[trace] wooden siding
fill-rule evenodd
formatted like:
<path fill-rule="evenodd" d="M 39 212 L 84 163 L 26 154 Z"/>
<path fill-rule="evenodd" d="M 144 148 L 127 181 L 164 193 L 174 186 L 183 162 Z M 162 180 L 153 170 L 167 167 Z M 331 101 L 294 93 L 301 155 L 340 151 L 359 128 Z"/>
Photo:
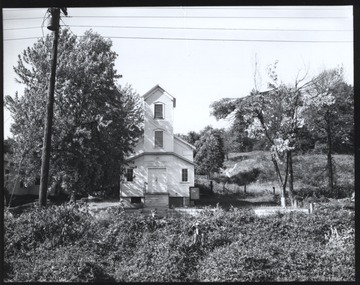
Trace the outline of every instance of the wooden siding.
<path fill-rule="evenodd" d="M 170 208 L 172 208 L 183 207 L 184 205 L 184 198 L 182 197 L 169 197 L 169 204 Z"/>
<path fill-rule="evenodd" d="M 169 208 L 169 195 L 167 194 L 145 194 L 145 207 L 148 208 Z"/>

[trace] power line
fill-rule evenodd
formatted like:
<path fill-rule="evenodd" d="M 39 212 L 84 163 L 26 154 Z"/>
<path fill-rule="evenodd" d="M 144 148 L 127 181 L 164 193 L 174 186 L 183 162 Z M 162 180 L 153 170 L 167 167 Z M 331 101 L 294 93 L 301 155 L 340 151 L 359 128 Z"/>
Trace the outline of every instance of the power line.
<path fill-rule="evenodd" d="M 7 41 L 22 40 L 36 39 L 40 39 L 44 37 L 42 36 L 38 36 L 40 37 L 33 37 L 19 38 L 7 39 L 3 39 L 3 41 Z"/>
<path fill-rule="evenodd" d="M 303 32 L 349 32 L 353 30 L 349 29 L 340 30 L 328 29 L 272 29 L 250 28 L 230 28 L 208 27 L 171 27 L 149 26 L 115 26 L 81 25 L 69 25 L 62 21 L 66 27 L 71 27 L 94 28 L 108 28 L 131 29 L 169 29 L 174 30 L 178 29 L 193 30 L 222 30 L 227 31 L 225 30 L 234 31 L 282 31 Z M 2 30 L 13 30 L 32 29 L 36 29 L 40 27 L 35 26 L 33 27 L 6 28 Z"/>
<path fill-rule="evenodd" d="M 108 38 L 135 39 L 146 39 L 153 40 L 151 39 L 160 40 L 179 40 L 200 41 L 230 41 L 235 42 L 233 41 L 244 42 L 278 42 L 299 43 L 344 43 L 351 42 L 351 43 L 354 41 L 315 41 L 311 40 L 307 41 L 295 40 L 294 41 L 290 40 L 257 40 L 259 39 L 252 40 L 232 39 L 224 39 L 198 38 L 171 38 L 151 37 L 145 37 L 147 38 L 141 37 L 122 37 L 118 36 L 110 37 L 103 36 L 104 38 Z"/>
<path fill-rule="evenodd" d="M 321 41 L 317 40 L 272 40 L 250 39 L 229 39 L 207 38 L 182 38 L 170 37 L 172 38 L 164 37 L 137 37 L 115 36 L 102 36 L 103 38 L 120 39 L 127 39 L 150 40 L 173 40 L 180 41 L 178 40 L 193 41 L 219 41 L 226 42 L 224 41 L 237 42 L 267 42 L 290 43 L 351 43 L 354 41 L 342 41 L 338 40 L 334 41 L 330 40 L 325 40 Z M 5 39 L 3 40 L 5 41 L 18 40 L 37 39 L 44 38 L 42 37 L 30 37 L 28 38 Z M 78 36 L 81 37 L 85 37 L 83 36 Z"/>
<path fill-rule="evenodd" d="M 20 9 L 13 8 L 15 9 L 4 8 L 3 11 L 6 12 L 13 12 L 24 11 L 28 11 L 41 10 L 39 9 L 43 10 L 48 8 L 24 8 L 22 9 L 18 8 Z"/>
<path fill-rule="evenodd" d="M 119 15 L 115 16 L 107 15 L 97 15 L 95 16 L 89 15 L 85 16 L 71 16 L 68 18 L 140 18 L 171 19 L 178 19 L 178 18 L 182 19 L 186 18 L 187 19 L 193 18 L 200 19 L 347 19 L 350 17 L 336 16 L 327 16 L 323 17 L 315 16 L 282 16 L 284 17 L 276 16 L 160 16 L 162 15 L 155 16 L 141 15 L 143 16 L 131 15 Z"/>
<path fill-rule="evenodd" d="M 346 9 L 341 9 L 342 7 L 331 8 L 327 7 L 326 8 L 322 7 L 315 8 L 312 6 L 279 6 L 275 7 L 271 6 L 263 6 L 259 7 L 253 6 L 206 6 L 202 7 L 184 6 L 178 6 L 176 7 L 113 7 L 116 9 L 127 9 L 142 10 L 140 9 L 148 10 L 152 9 L 153 10 L 280 10 L 278 11 L 287 10 L 294 10 L 299 11 L 297 10 L 312 11 L 346 11 Z M 17 8 L 12 9 L 8 8 L 5 8 L 4 11 L 9 12 L 25 11 L 34 10 L 45 9 L 43 8 L 21 8 L 17 9 Z M 87 7 L 97 9 L 99 8 L 104 9 L 109 9 L 105 7 Z"/>
<path fill-rule="evenodd" d="M 244 7 L 233 6 L 229 7 L 219 7 L 221 8 L 213 7 L 189 7 L 185 7 L 185 9 L 208 9 L 213 10 L 222 9 L 235 10 L 233 9 L 255 10 L 280 10 L 278 11 L 287 10 L 294 10 L 299 11 L 297 10 L 312 11 L 310 10 L 319 11 L 332 11 L 336 10 L 337 11 L 341 10 L 346 11 L 345 9 L 335 8 L 324 8 L 320 7 L 318 8 L 314 8 L 310 6 L 307 7 L 297 6 L 293 8 L 290 6 L 270 7 L 271 6 L 261 7 Z"/>
<path fill-rule="evenodd" d="M 241 31 L 284 31 L 305 32 L 340 32 L 353 31 L 351 30 L 344 30 L 322 29 L 271 29 L 249 28 L 230 28 L 208 27 L 170 27 L 148 26 L 103 26 L 83 25 L 65 25 L 68 27 L 77 27 L 100 28 L 119 28 L 124 29 L 122 28 L 128 29 L 126 28 L 133 29 L 174 29 L 197 30 L 218 30 Z"/>
<path fill-rule="evenodd" d="M 26 29 L 30 29 L 41 28 L 37 26 L 33 26 L 35 27 L 26 27 L 12 28 L 5 28 L 2 30 L 19 30 Z"/>
<path fill-rule="evenodd" d="M 68 29 L 74 36 L 78 36 L 74 33 L 73 32 L 70 28 L 70 26 L 65 23 L 62 19 L 61 17 L 60 19 L 61 21 Z"/>
<path fill-rule="evenodd" d="M 28 20 L 39 19 L 43 19 L 43 17 L 26 17 L 24 18 L 9 18 L 3 19 L 4 21 L 17 20 Z"/>
<path fill-rule="evenodd" d="M 85 16 L 70 16 L 67 18 L 100 18 L 127 18 L 160 19 L 218 19 L 347 19 L 350 17 L 336 16 L 327 16 L 323 17 L 315 16 L 282 16 L 284 17 L 276 16 L 160 16 L 162 15 L 156 16 L 150 16 L 144 15 L 140 16 L 134 15 L 119 15 L 115 16 L 105 15 L 100 15 L 94 16 L 89 15 Z M 21 20 L 29 20 L 42 19 L 42 17 L 24 17 L 20 18 L 9 18 L 3 19 L 4 21 Z"/>

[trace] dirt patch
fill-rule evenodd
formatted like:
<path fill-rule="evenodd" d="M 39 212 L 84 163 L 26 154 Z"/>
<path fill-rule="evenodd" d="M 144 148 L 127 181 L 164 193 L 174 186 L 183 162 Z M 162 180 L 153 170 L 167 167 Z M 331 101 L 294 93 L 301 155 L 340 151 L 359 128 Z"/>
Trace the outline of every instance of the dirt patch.
<path fill-rule="evenodd" d="M 96 210 L 105 209 L 111 207 L 120 207 L 120 202 L 88 202 L 87 204 L 89 208 L 89 210 Z"/>

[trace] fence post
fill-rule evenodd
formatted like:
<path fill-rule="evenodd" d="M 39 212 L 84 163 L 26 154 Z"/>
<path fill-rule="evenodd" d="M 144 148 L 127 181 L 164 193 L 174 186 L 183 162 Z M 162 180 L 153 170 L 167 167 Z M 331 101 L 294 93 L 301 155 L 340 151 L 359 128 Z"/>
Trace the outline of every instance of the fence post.
<path fill-rule="evenodd" d="M 246 183 L 244 186 L 244 192 L 246 195 Z"/>
<path fill-rule="evenodd" d="M 275 197 L 275 187 L 273 187 L 273 194 Z"/>
<path fill-rule="evenodd" d="M 310 202 L 309 205 L 309 210 L 310 214 L 312 214 L 314 209 L 314 206 L 312 202 Z"/>

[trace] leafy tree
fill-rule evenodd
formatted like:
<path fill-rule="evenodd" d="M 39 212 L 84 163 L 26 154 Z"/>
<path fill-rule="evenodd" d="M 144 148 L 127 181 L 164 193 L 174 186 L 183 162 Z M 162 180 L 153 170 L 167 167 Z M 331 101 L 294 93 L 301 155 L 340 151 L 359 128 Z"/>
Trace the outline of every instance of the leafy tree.
<path fill-rule="evenodd" d="M 279 82 L 276 70 L 277 61 L 275 64 L 268 67 L 268 74 L 270 78 L 269 86 L 270 90 L 263 92 L 253 90 L 250 95 L 242 98 L 234 99 L 225 98 L 213 103 L 211 107 L 213 108 L 212 113 L 217 119 L 225 118 L 235 111 L 235 121 L 243 124 L 247 127 L 245 131 L 248 137 L 260 139 L 266 139 L 270 145 L 273 163 L 276 171 L 279 184 L 282 190 L 282 205 L 285 206 L 285 194 L 289 173 L 290 175 L 290 194 L 292 197 L 293 187 L 292 158 L 292 152 L 294 149 L 298 131 L 304 126 L 303 109 L 301 98 L 302 93 L 309 83 L 301 84 L 304 79 L 297 79 L 293 85 L 289 85 Z M 285 170 L 281 171 L 280 164 L 285 164 Z"/>
<path fill-rule="evenodd" d="M 60 32 L 55 92 L 55 98 L 52 143 L 49 178 L 49 185 L 55 181 L 60 181 L 63 188 L 68 192 L 76 190 L 77 193 L 89 193 L 110 187 L 114 187 L 118 184 L 119 171 L 124 162 L 124 157 L 131 151 L 142 131 L 142 112 L 138 97 L 129 86 L 122 87 L 116 85 L 116 81 L 119 77 L 114 67 L 117 54 L 111 50 L 112 44 L 110 40 L 106 40 L 90 30 L 85 33 L 83 37 L 77 37 L 65 29 Z M 5 101 L 6 107 L 11 111 L 14 122 L 11 128 L 16 145 L 15 160 L 19 167 L 23 166 L 25 171 L 24 179 L 31 184 L 40 173 L 42 143 L 44 128 L 44 117 L 46 102 L 46 93 L 50 71 L 51 36 L 47 36 L 25 50 L 19 55 L 18 64 L 14 69 L 19 78 L 18 82 L 24 84 L 25 88 L 23 96 L 16 94 L 14 98 L 6 96 Z"/>
<path fill-rule="evenodd" d="M 4 140 L 3 149 L 4 154 L 13 154 L 14 150 L 14 141 L 13 139 L 8 137 L 8 138 Z"/>
<path fill-rule="evenodd" d="M 354 125 L 353 116 L 354 111 L 353 106 L 353 88 L 344 82 L 342 68 L 334 68 L 336 69 L 325 70 L 313 79 L 312 84 L 308 89 L 304 99 L 307 107 L 306 112 L 308 126 L 312 131 L 316 132 L 316 136 L 318 140 L 326 142 L 327 148 L 327 160 L 328 182 L 328 187 L 331 192 L 334 192 L 334 167 L 332 155 L 335 149 L 341 150 L 342 146 L 351 150 L 352 146 Z"/>
<path fill-rule="evenodd" d="M 200 134 L 194 131 L 189 131 L 191 132 L 188 132 L 187 136 L 187 140 L 190 144 L 195 145 L 195 144 L 200 138 Z"/>
<path fill-rule="evenodd" d="M 302 128 L 298 130 L 297 137 L 295 144 L 294 154 L 304 154 L 314 149 L 316 142 L 317 138 L 316 137 L 316 132 L 314 132 L 310 131 L 308 126 L 306 123 Z"/>
<path fill-rule="evenodd" d="M 268 68 L 268 72 L 270 79 L 269 86 L 270 90 L 262 93 L 254 89 L 248 97 L 235 99 L 225 98 L 216 102 L 211 106 L 213 109 L 212 114 L 218 119 L 223 118 L 235 113 L 236 122 L 241 123 L 247 126 L 246 130 L 247 136 L 266 138 L 271 147 L 272 159 L 282 191 L 282 196 L 284 198 L 288 179 L 289 181 L 290 199 L 293 195 L 293 181 L 292 158 L 294 152 L 306 143 L 309 147 L 314 144 L 316 139 L 322 138 L 326 140 L 328 147 L 328 158 L 329 188 L 333 190 L 333 166 L 331 156 L 333 149 L 333 142 L 335 138 L 347 146 L 351 145 L 353 133 L 353 108 L 353 92 L 351 87 L 344 83 L 341 69 L 329 70 L 322 73 L 306 82 L 304 77 L 300 79 L 296 79 L 294 84 L 284 84 L 277 79 L 276 63 Z M 282 174 L 280 164 L 286 165 Z M 312 136 L 305 141 L 304 137 L 310 134 Z M 283 198 L 283 206 L 285 202 Z"/>
<path fill-rule="evenodd" d="M 224 147 L 221 130 L 214 129 L 208 125 L 200 134 L 200 139 L 195 143 L 196 149 L 195 161 L 196 165 L 196 172 L 199 174 L 205 174 L 209 176 L 215 172 L 218 172 L 223 165 L 224 159 L 225 158 Z"/>

